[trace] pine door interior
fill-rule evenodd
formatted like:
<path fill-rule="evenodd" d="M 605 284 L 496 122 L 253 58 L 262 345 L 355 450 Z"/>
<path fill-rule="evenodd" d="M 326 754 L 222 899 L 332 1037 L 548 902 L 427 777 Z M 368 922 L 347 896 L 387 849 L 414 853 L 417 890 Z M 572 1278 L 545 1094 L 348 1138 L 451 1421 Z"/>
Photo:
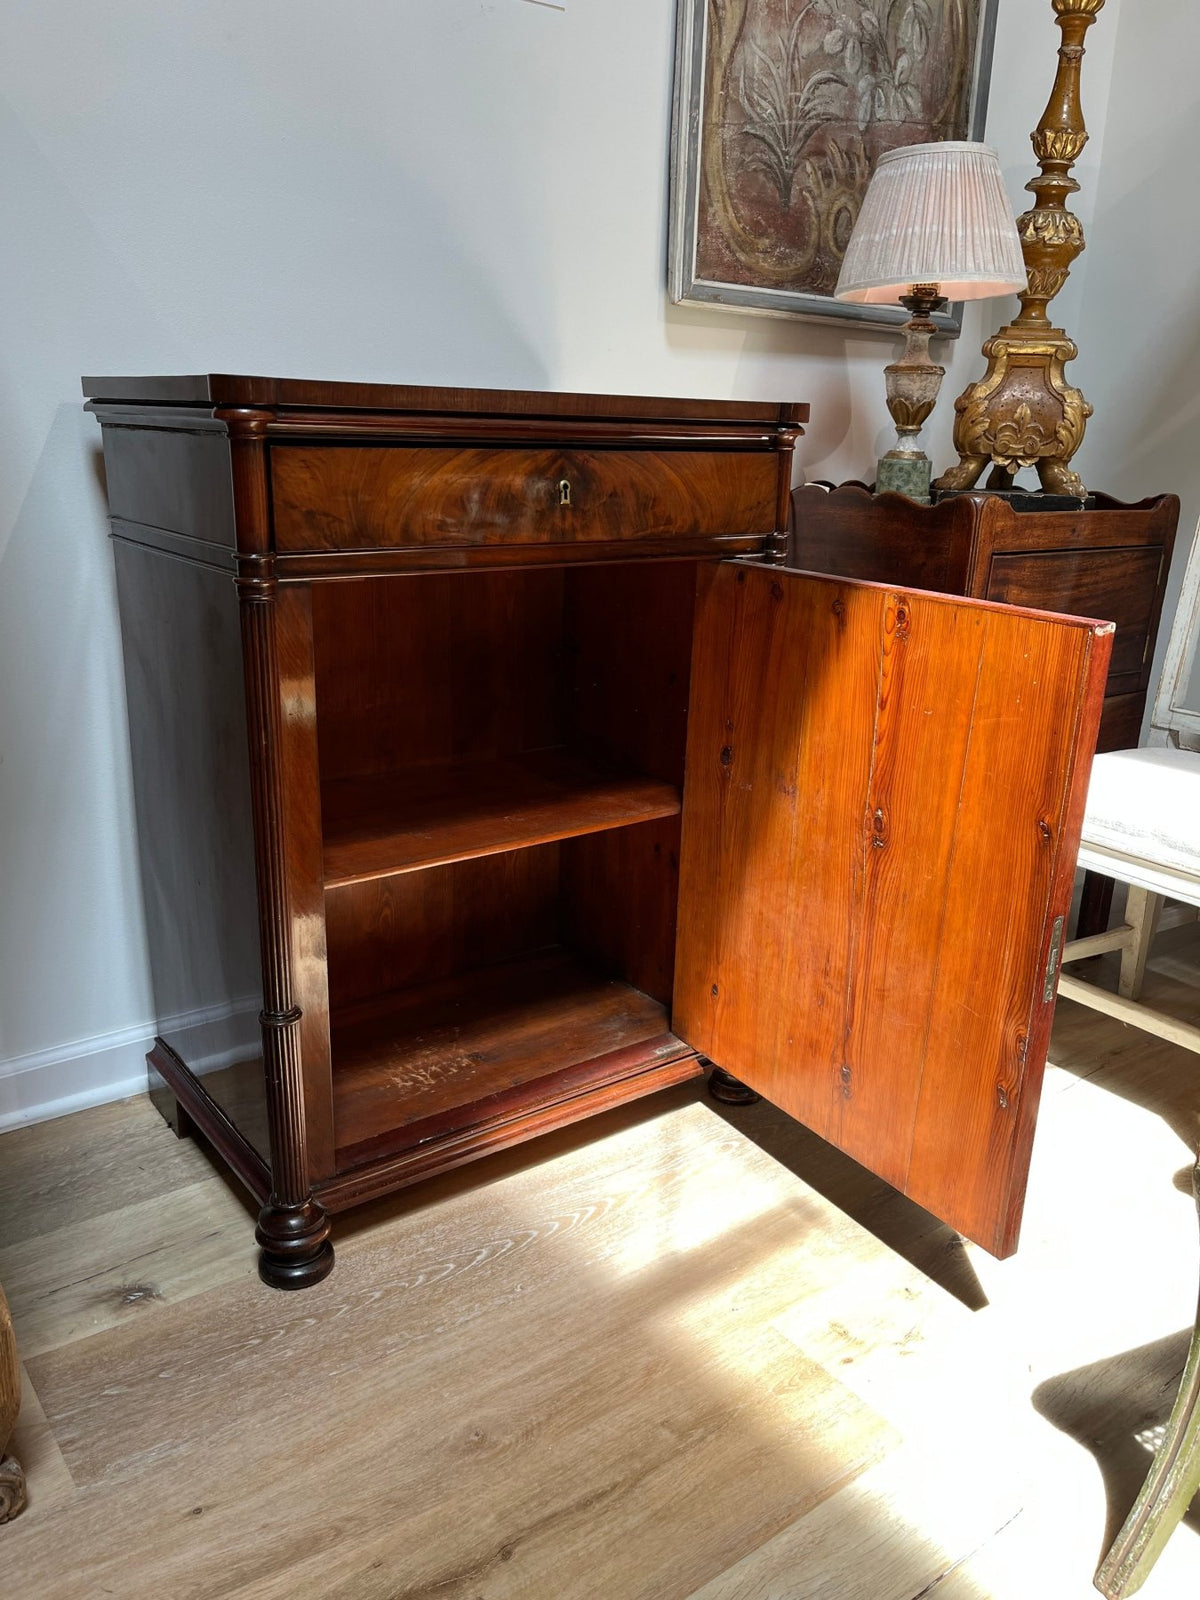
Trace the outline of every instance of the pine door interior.
<path fill-rule="evenodd" d="M 1056 974 L 1111 643 L 1109 624 L 742 563 L 726 563 L 701 571 L 691 681 L 673 1025 L 678 1036 L 963 1233 L 1001 1257 L 1016 1246 L 1054 1002 Z"/>

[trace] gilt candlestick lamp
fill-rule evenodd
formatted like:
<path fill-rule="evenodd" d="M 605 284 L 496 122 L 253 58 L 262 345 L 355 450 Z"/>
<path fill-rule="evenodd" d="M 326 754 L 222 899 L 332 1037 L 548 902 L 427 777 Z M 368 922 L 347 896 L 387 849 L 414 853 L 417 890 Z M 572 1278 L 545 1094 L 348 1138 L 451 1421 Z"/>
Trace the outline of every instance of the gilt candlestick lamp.
<path fill-rule="evenodd" d="M 897 443 L 878 463 L 876 493 L 892 490 L 927 503 L 930 497 L 931 464 L 920 446 L 920 430 L 934 408 L 945 370 L 929 356 L 929 340 L 938 330 L 931 316 L 949 300 L 988 298 L 1025 288 L 1027 276 L 1016 226 L 994 149 L 975 142 L 950 141 L 902 147 L 880 155 L 849 243 L 835 293 L 838 299 L 867 304 L 899 303 L 912 313 L 905 327 L 906 345 L 899 359 L 885 368 L 887 404 L 897 431 Z"/>

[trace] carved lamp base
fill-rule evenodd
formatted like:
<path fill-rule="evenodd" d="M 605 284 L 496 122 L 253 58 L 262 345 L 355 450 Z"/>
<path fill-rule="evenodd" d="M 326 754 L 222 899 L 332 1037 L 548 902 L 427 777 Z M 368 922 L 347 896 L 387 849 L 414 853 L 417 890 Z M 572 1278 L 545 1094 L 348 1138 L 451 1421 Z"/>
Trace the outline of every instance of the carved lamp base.
<path fill-rule="evenodd" d="M 899 302 L 912 313 L 904 328 L 906 345 L 899 359 L 885 368 L 887 407 L 897 430 L 897 444 L 877 463 L 876 492 L 898 492 L 924 504 L 930 502 L 931 463 L 920 446 L 920 430 L 935 406 L 945 369 L 929 358 L 929 340 L 937 331 L 931 314 L 947 304 L 937 285 L 916 285 Z"/>
<path fill-rule="evenodd" d="M 1049 328 L 1043 336 L 1032 337 L 1028 329 L 1010 323 L 984 344 L 983 351 L 988 363 L 984 378 L 971 386 L 957 399 L 954 443 L 960 458 L 933 486 L 936 491 L 959 491 L 973 489 L 988 466 L 992 468 L 986 488 L 1011 490 L 1017 471 L 1028 466 L 1036 469 L 1044 491 L 1081 499 L 1087 492 L 1080 477 L 1069 465 L 1082 440 L 1092 409 L 1080 390 L 1066 383 L 1064 365 L 1078 354 L 1076 345 L 1061 329 Z"/>
<path fill-rule="evenodd" d="M 921 504 L 929 504 L 931 497 L 931 482 L 932 464 L 923 451 L 909 452 L 894 449 L 878 461 L 874 491 L 879 494 L 887 492 L 899 493 Z"/>

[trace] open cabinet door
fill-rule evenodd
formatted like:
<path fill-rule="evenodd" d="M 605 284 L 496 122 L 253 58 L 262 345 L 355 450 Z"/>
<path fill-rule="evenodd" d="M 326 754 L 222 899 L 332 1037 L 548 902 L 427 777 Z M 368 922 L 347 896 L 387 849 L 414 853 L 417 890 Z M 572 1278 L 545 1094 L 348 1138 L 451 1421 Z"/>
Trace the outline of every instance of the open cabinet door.
<path fill-rule="evenodd" d="M 1054 1003 L 1057 969 L 1110 650 L 1112 625 L 752 564 L 725 563 L 702 572 L 694 647 L 682 833 L 680 907 L 673 1027 L 688 1043 L 967 1236 L 1000 1257 L 1015 1250 Z"/>

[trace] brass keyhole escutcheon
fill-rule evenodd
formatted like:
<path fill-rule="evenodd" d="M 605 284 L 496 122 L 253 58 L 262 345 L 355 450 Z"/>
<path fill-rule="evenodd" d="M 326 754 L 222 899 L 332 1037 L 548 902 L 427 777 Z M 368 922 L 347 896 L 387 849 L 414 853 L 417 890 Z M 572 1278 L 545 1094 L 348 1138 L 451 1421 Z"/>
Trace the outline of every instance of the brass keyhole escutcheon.
<path fill-rule="evenodd" d="M 559 501 L 560 506 L 571 506 L 571 485 L 569 480 L 565 479 L 560 480 L 558 485 Z"/>

